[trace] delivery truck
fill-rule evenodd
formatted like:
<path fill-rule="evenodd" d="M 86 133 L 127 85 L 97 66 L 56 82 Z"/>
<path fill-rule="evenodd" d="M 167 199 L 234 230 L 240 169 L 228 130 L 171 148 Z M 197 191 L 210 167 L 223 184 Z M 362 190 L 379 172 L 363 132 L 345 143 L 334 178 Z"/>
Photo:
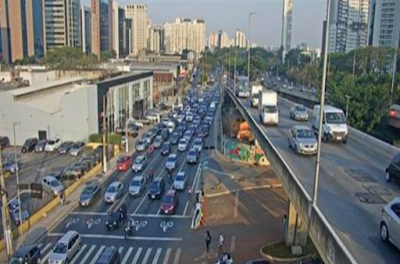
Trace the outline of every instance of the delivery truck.
<path fill-rule="evenodd" d="M 263 86 L 260 84 L 256 83 L 251 85 L 251 93 L 250 102 L 251 106 L 256 108 L 258 107 L 259 99 L 259 92 L 263 90 Z"/>
<path fill-rule="evenodd" d="M 346 144 L 348 137 L 348 129 L 345 115 L 343 110 L 337 108 L 329 105 L 325 105 L 323 109 L 322 135 L 322 141 L 340 141 Z M 313 109 L 312 124 L 312 129 L 317 136 L 319 132 L 320 109 L 321 109 L 320 105 L 315 105 Z"/>
<path fill-rule="evenodd" d="M 260 122 L 267 125 L 278 125 L 279 119 L 279 114 L 277 102 L 278 102 L 277 94 L 275 91 L 267 90 L 263 90 L 259 91 L 259 99 L 258 106 Z"/>

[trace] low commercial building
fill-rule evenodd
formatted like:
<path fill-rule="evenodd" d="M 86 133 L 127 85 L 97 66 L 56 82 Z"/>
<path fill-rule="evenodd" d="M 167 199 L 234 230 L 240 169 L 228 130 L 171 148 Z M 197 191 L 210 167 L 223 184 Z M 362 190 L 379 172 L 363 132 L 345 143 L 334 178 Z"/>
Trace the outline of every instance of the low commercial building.
<path fill-rule="evenodd" d="M 16 145 L 22 145 L 26 138 L 33 137 L 41 139 L 48 139 L 59 138 L 63 141 L 70 140 L 74 141 L 85 140 L 92 134 L 101 132 L 102 128 L 103 115 L 105 114 L 108 128 L 111 132 L 123 125 L 127 117 L 142 117 L 147 110 L 153 108 L 153 72 L 145 72 L 138 74 L 126 74 L 94 83 L 87 81 L 80 77 L 70 78 L 27 87 L 0 92 L 0 135 L 9 137 L 14 143 L 14 127 L 16 136 Z M 107 108 L 103 111 L 103 100 L 105 100 Z"/>

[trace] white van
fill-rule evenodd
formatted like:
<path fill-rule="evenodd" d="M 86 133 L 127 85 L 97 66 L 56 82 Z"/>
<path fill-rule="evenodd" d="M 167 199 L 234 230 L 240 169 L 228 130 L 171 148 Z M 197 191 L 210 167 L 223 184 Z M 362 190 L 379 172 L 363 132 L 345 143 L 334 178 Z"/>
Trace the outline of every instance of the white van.
<path fill-rule="evenodd" d="M 60 238 L 55 245 L 49 256 L 49 261 L 48 259 L 49 264 L 69 263 L 71 260 L 75 255 L 81 248 L 82 243 L 81 241 L 81 237 L 77 231 L 76 231 L 71 230 L 66 233 L 65 233 L 63 237 Z"/>
<path fill-rule="evenodd" d="M 342 110 L 329 105 L 325 105 L 323 110 L 322 137 L 323 141 L 341 141 L 346 144 L 348 135 L 348 129 L 344 112 Z M 320 105 L 315 105 L 313 110 L 312 123 L 312 129 L 317 136 L 318 133 L 320 109 Z"/>

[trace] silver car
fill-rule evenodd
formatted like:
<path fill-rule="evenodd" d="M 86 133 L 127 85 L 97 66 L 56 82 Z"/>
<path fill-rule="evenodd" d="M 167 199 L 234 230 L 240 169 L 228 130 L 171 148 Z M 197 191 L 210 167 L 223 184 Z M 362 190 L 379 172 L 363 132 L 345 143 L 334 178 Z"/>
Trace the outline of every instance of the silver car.
<path fill-rule="evenodd" d="M 198 152 L 196 150 L 192 149 L 188 152 L 188 154 L 186 160 L 188 164 L 196 164 L 198 160 Z"/>
<path fill-rule="evenodd" d="M 85 145 L 86 144 L 82 142 L 78 142 L 74 144 L 73 144 L 69 151 L 69 154 L 72 156 L 78 156 L 83 152 Z"/>
<path fill-rule="evenodd" d="M 193 149 L 199 152 L 203 151 L 202 150 L 203 142 L 202 138 L 196 138 L 194 141 L 193 145 Z"/>
<path fill-rule="evenodd" d="M 293 120 L 306 121 L 308 120 L 308 113 L 306 109 L 303 105 L 299 104 L 296 104 L 295 106 L 291 108 L 290 113 L 290 118 L 295 119 Z"/>
<path fill-rule="evenodd" d="M 137 151 L 145 151 L 147 149 L 148 145 L 147 140 L 143 139 L 141 140 L 137 143 L 135 148 L 136 148 Z"/>
<path fill-rule="evenodd" d="M 313 155 L 317 153 L 317 141 L 313 132 L 308 126 L 304 126 L 296 125 L 291 128 L 288 133 L 288 141 L 289 147 L 293 149 L 296 154 Z"/>
<path fill-rule="evenodd" d="M 154 148 L 156 148 L 156 149 L 160 148 L 163 142 L 163 137 L 160 135 L 156 137 L 153 143 Z"/>
<path fill-rule="evenodd" d="M 132 165 L 132 170 L 135 172 L 139 172 L 143 170 L 146 167 L 147 163 L 147 157 L 144 155 L 139 155 L 134 161 Z"/>
<path fill-rule="evenodd" d="M 123 185 L 121 182 L 117 181 L 113 182 L 112 182 L 107 189 L 104 195 L 104 201 L 107 203 L 114 203 L 122 194 Z"/>
<path fill-rule="evenodd" d="M 400 250 L 400 197 L 397 197 L 389 203 L 382 209 L 380 227 L 380 234 L 382 241 L 386 242 L 390 242 Z"/>
<path fill-rule="evenodd" d="M 175 178 L 173 184 L 173 188 L 176 190 L 185 190 L 186 185 L 187 177 L 185 172 L 179 172 Z"/>
<path fill-rule="evenodd" d="M 69 263 L 80 249 L 81 249 L 82 244 L 81 240 L 81 236 L 76 231 L 70 230 L 56 243 L 49 256 L 48 263 L 51 264 L 62 264 Z"/>
<path fill-rule="evenodd" d="M 177 155 L 175 154 L 170 154 L 167 159 L 166 164 L 166 166 L 165 164 L 167 170 L 171 171 L 175 170 L 176 166 L 177 159 Z"/>
<path fill-rule="evenodd" d="M 183 138 L 181 139 L 180 140 L 178 146 L 178 150 L 183 152 L 184 150 L 185 152 L 188 146 L 188 142 L 187 138 Z"/>
<path fill-rule="evenodd" d="M 59 195 L 60 193 L 64 191 L 64 186 L 60 183 L 62 182 L 58 181 L 55 177 L 49 176 L 47 176 L 43 178 L 42 183 L 43 189 L 49 192 L 55 196 Z"/>
<path fill-rule="evenodd" d="M 132 196 L 141 196 L 141 195 L 145 188 L 145 178 L 142 176 L 135 176 L 130 184 L 129 189 L 129 194 Z"/>

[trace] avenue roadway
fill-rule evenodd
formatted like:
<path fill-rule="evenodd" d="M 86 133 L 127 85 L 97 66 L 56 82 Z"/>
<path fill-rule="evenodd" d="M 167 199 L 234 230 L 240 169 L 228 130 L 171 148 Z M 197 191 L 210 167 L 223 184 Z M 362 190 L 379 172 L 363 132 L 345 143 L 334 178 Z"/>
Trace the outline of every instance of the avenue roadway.
<path fill-rule="evenodd" d="M 395 264 L 400 262 L 400 252 L 392 246 L 383 243 L 380 238 L 379 230 L 381 210 L 385 204 L 400 194 L 400 187 L 397 182 L 387 183 L 384 178 L 384 171 L 392 157 L 379 149 L 374 149 L 367 145 L 350 134 L 348 144 L 323 143 L 321 157 L 321 162 L 318 205 L 328 221 L 334 228 L 346 246 L 360 264 L 376 264 L 380 263 Z M 294 104 L 280 97 L 278 104 L 280 113 L 278 126 L 274 127 L 261 125 L 261 127 L 310 195 L 313 193 L 313 187 L 316 161 L 314 157 L 305 157 L 297 155 L 289 148 L 287 139 L 288 131 L 292 126 L 301 123 L 290 119 L 289 115 L 290 109 Z M 251 107 L 248 99 L 240 99 L 255 120 L 259 123 L 258 109 Z M 303 123 L 311 127 L 310 121 Z"/>

